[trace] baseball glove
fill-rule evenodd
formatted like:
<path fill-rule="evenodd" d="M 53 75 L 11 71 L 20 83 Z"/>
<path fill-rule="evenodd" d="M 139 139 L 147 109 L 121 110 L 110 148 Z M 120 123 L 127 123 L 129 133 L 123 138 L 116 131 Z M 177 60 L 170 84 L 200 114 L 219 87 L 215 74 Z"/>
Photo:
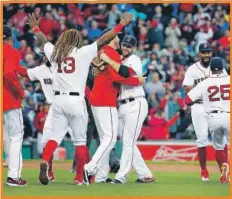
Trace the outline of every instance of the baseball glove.
<path fill-rule="evenodd" d="M 91 65 L 95 68 L 100 69 L 98 70 L 102 71 L 106 68 L 107 62 L 106 64 L 103 60 L 102 61 L 98 55 L 97 57 L 92 60 Z"/>

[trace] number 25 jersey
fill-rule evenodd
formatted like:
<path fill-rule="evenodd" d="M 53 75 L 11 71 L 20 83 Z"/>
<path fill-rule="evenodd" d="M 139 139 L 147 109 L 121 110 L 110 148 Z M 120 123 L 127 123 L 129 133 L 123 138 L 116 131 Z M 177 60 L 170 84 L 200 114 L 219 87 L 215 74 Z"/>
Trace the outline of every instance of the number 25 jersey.
<path fill-rule="evenodd" d="M 203 104 L 205 108 L 207 113 L 209 113 L 216 110 L 219 111 L 230 112 L 230 77 L 229 75 L 221 74 L 217 75 L 215 74 L 213 75 L 201 82 L 195 87 L 187 94 L 192 101 L 194 101 L 198 99 L 202 99 L 203 100 Z"/>

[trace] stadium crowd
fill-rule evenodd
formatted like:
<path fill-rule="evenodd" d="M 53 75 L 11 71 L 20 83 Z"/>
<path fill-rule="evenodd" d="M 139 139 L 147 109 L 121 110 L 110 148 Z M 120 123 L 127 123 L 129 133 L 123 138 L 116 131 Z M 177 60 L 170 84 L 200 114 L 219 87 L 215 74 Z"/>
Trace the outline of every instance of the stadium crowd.
<path fill-rule="evenodd" d="M 135 14 L 134 22 L 124 29 L 124 34 L 134 35 L 138 40 L 138 47 L 136 54 L 141 57 L 144 75 L 148 76 L 147 81 L 144 87 L 149 105 L 149 114 L 144 124 L 140 138 L 142 140 L 153 139 L 151 140 L 164 139 L 195 139 L 195 134 L 191 123 L 190 110 L 183 104 L 184 92 L 182 87 L 182 83 L 187 67 L 198 60 L 198 47 L 200 43 L 209 42 L 213 45 L 213 56 L 217 56 L 221 57 L 225 60 L 226 70 L 230 72 L 230 25 L 229 20 L 230 4 L 114 4 L 4 4 L 4 24 L 8 25 L 13 28 L 14 47 L 20 50 L 22 58 L 21 65 L 27 68 L 38 66 L 46 61 L 39 44 L 29 27 L 27 23 L 27 13 L 34 12 L 37 18 L 41 17 L 40 28 L 47 37 L 49 41 L 55 43 L 60 33 L 69 28 L 75 28 L 81 31 L 84 39 L 84 43 L 88 44 L 97 39 L 105 28 L 111 28 L 115 26 L 123 12 L 128 11 Z M 23 106 L 23 113 L 25 129 L 25 138 L 36 137 L 37 133 L 42 131 L 44 122 L 49 108 L 46 103 L 44 95 L 39 82 L 31 82 L 25 78 L 21 78 L 21 83 L 25 90 L 26 96 Z"/>

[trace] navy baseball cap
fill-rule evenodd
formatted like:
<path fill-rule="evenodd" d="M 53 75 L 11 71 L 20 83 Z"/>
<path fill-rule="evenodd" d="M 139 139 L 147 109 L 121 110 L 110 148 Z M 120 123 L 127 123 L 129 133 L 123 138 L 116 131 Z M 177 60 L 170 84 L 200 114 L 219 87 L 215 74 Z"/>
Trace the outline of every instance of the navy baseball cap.
<path fill-rule="evenodd" d="M 8 38 L 12 36 L 12 32 L 10 28 L 8 26 L 4 25 L 3 30 L 3 37 L 4 39 Z"/>
<path fill-rule="evenodd" d="M 134 36 L 128 35 L 124 36 L 124 37 L 122 41 L 122 45 L 129 48 L 133 48 L 137 46 L 137 40 Z"/>
<path fill-rule="evenodd" d="M 210 67 L 211 71 L 217 71 L 225 69 L 224 68 L 223 60 L 219 57 L 216 57 L 212 58 L 212 59 L 210 63 Z"/>
<path fill-rule="evenodd" d="M 212 51 L 212 47 L 211 44 L 207 43 L 203 43 L 199 45 L 199 52 L 211 52 Z"/>

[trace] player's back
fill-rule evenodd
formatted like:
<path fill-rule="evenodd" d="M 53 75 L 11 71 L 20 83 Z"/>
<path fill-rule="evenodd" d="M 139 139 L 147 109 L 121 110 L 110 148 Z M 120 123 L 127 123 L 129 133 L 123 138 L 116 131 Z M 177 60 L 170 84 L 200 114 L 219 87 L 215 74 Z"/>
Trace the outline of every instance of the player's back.
<path fill-rule="evenodd" d="M 207 112 L 209 113 L 213 111 L 219 111 L 230 112 L 230 76 L 228 75 L 221 74 L 219 75 L 213 75 L 211 76 L 207 79 L 200 83 L 202 85 L 199 87 L 201 90 L 203 99 L 203 103 L 205 107 Z"/>
<path fill-rule="evenodd" d="M 89 70 L 89 67 L 93 59 L 93 58 L 97 56 L 97 44 L 95 41 L 93 44 L 84 46 L 79 49 L 75 48 L 64 59 L 61 63 L 56 63 L 52 62 L 51 64 L 54 68 L 53 80 L 54 86 L 54 90 L 57 91 L 73 92 L 77 92 L 81 95 L 79 96 L 84 96 L 84 92 L 87 78 Z M 45 50 L 53 52 L 53 50 L 54 46 L 50 43 L 50 50 L 49 47 L 45 47 Z M 46 55 L 49 58 L 48 52 Z"/>

